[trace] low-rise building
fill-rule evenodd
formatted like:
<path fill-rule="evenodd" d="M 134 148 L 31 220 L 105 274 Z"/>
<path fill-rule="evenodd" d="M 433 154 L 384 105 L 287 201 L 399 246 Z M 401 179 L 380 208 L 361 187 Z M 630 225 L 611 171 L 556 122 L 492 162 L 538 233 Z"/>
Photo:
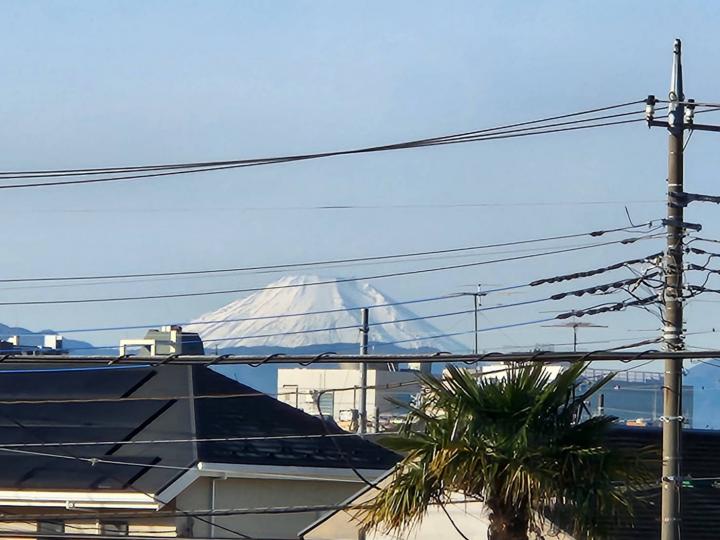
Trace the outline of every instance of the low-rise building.
<path fill-rule="evenodd" d="M 69 353 L 63 346 L 63 336 L 52 334 L 43 335 L 39 334 L 32 335 L 13 335 L 0 340 L 0 354 L 29 355 L 60 355 Z"/>
<path fill-rule="evenodd" d="M 121 339 L 119 348 L 121 356 L 130 353 L 140 356 L 173 355 L 205 355 L 203 341 L 197 333 L 183 331 L 182 327 L 177 325 L 162 326 L 160 330 L 154 329 L 148 330 L 145 337 L 140 339 Z"/>
<path fill-rule="evenodd" d="M 343 367 L 322 369 L 310 368 L 284 368 L 278 370 L 278 399 L 309 414 L 331 416 L 340 427 L 352 431 L 356 430 L 361 406 L 360 401 L 361 373 L 356 364 L 349 367 Z M 405 410 L 395 402 L 411 403 L 420 390 L 419 370 L 409 369 L 397 370 L 381 369 L 370 367 L 367 374 L 367 391 L 368 431 L 382 431 L 390 429 L 404 416 Z"/>
<path fill-rule="evenodd" d="M 586 371 L 584 375 L 585 380 L 589 383 L 596 381 L 610 374 L 615 373 L 614 377 L 598 392 L 589 398 L 587 404 L 589 414 L 605 414 L 617 417 L 622 423 L 642 427 L 662 425 L 660 419 L 663 414 L 663 374 L 656 372 L 630 371 L 619 371 L 591 368 Z M 681 403 L 684 426 L 693 427 L 694 397 L 693 385 L 683 385 Z"/>

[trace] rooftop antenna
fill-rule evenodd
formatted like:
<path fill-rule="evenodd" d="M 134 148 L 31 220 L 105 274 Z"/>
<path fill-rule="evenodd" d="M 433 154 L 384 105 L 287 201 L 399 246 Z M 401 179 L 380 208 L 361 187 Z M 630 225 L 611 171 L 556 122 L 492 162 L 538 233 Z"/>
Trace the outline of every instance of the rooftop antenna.
<path fill-rule="evenodd" d="M 567 322 L 551 325 L 543 325 L 543 327 L 552 327 L 573 328 L 573 352 L 577 352 L 577 340 L 578 328 L 608 328 L 604 325 L 599 325 L 592 323 L 573 320 Z"/>

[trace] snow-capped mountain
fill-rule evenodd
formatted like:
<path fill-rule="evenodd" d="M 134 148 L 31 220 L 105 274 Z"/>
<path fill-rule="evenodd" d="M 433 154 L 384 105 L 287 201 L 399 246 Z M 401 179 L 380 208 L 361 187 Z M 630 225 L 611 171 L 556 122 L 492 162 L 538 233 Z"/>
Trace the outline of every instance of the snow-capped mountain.
<path fill-rule="evenodd" d="M 233 302 L 213 312 L 205 314 L 192 322 L 185 330 L 199 333 L 209 351 L 216 346 L 222 349 L 244 347 L 304 348 L 320 344 L 355 344 L 359 341 L 360 307 L 380 306 L 371 308 L 369 342 L 371 351 L 382 353 L 384 343 L 408 349 L 431 349 L 449 351 L 463 351 L 467 349 L 461 343 L 449 338 L 427 339 L 444 332 L 422 319 L 390 324 L 376 324 L 416 318 L 416 314 L 403 305 L 386 306 L 394 301 L 368 283 L 338 281 L 313 275 L 298 276 L 288 276 L 270 284 L 263 290 Z M 320 281 L 334 281 L 323 285 L 308 285 Z M 305 315 L 309 312 L 324 312 Z"/>

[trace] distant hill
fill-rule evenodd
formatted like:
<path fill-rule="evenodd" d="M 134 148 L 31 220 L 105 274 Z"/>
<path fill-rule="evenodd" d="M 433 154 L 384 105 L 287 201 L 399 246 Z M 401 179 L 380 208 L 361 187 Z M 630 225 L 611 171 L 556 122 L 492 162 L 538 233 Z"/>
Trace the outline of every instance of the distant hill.
<path fill-rule="evenodd" d="M 21 327 L 8 326 L 0 323 L 0 339 L 5 340 L 13 335 L 21 336 L 21 345 L 39 346 L 43 346 L 43 336 L 57 334 L 56 331 L 49 329 L 34 331 Z M 69 339 L 64 337 L 63 341 L 65 349 L 71 349 L 73 354 L 81 355 L 100 354 L 116 354 L 116 351 L 109 349 L 95 349 L 92 344 L 84 341 Z"/>

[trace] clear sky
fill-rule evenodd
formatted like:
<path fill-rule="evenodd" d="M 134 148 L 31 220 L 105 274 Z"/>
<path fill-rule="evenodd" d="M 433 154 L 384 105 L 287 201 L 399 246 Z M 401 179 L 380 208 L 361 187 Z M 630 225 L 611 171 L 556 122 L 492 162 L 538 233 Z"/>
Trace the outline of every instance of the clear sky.
<path fill-rule="evenodd" d="M 2 6 L 0 113 L 1 170 L 142 164 L 255 157 L 373 145 L 475 129 L 667 94 L 673 38 L 683 38 L 686 94 L 699 100 L 720 101 L 720 7 L 714 2 L 486 2 L 181 1 L 3 1 Z M 626 201 L 635 222 L 663 217 L 666 168 L 666 133 L 637 124 L 622 127 L 167 178 L 144 182 L 2 192 L 3 277 L 179 270 L 276 263 L 454 247 L 621 226 L 627 223 L 623 204 L 555 204 L 577 202 Z M 397 299 L 472 290 L 471 284 L 510 285 L 549 275 L 588 269 L 662 249 L 662 240 L 643 244 L 373 283 Z M 233 295 L 182 300 L 50 307 L 0 307 L 0 321 L 36 330 L 188 320 L 233 300 Z M 277 274 L 114 285 L 0 290 L 6 300 L 126 295 L 262 286 Z M 718 135 L 696 134 L 687 149 L 687 190 L 720 194 Z M 642 335 L 627 331 L 656 328 L 659 322 L 644 312 L 598 316 L 593 322 L 609 327 L 581 332 L 581 339 L 633 339 Z M 569 341 L 570 330 L 537 326 L 482 335 L 482 347 Z M 539 311 L 577 307 L 588 302 L 493 311 L 480 320 L 486 326 L 547 317 Z M 296 209 L 316 205 L 386 205 L 484 203 L 486 207 L 330 210 Z M 688 330 L 712 329 L 718 304 L 694 303 L 688 309 Z M 720 238 L 716 207 L 692 206 L 687 220 L 703 222 L 705 236 Z M 349 268 L 324 274 L 348 276 L 421 266 L 417 264 Z M 473 328 L 470 316 L 436 321 L 441 330 L 460 331 Z M 139 332 L 75 335 L 106 345 Z M 531 299 L 544 294 L 527 290 L 521 295 L 488 297 L 491 304 Z M 690 343 L 720 347 L 715 335 L 698 335 Z M 456 306 L 417 306 L 420 314 L 433 314 Z M 588 241 L 556 242 L 563 247 Z"/>

